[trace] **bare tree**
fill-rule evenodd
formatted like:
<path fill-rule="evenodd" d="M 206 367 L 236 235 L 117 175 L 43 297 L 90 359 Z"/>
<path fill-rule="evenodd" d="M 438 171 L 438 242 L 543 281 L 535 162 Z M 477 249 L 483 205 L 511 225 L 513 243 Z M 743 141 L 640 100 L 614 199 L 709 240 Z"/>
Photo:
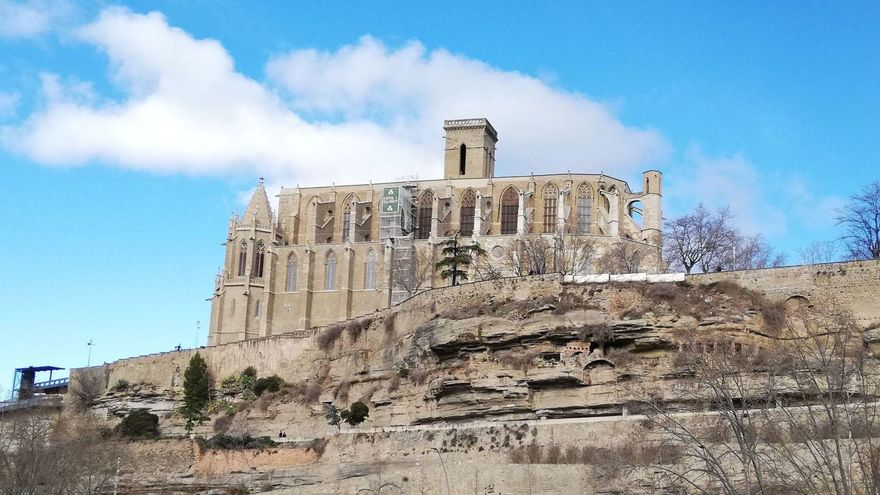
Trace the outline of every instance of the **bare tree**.
<path fill-rule="evenodd" d="M 800 261 L 804 264 L 815 264 L 832 262 L 838 259 L 836 243 L 830 242 L 814 241 L 803 249 L 798 251 Z"/>
<path fill-rule="evenodd" d="M 394 288 L 405 291 L 411 296 L 428 287 L 433 275 L 433 264 L 430 254 L 413 246 L 412 253 L 410 260 L 399 259 L 395 259 L 393 270 L 398 273 L 405 273 L 409 272 L 409 276 L 394 277 Z"/>
<path fill-rule="evenodd" d="M 517 240 L 506 250 L 502 264 L 504 268 L 518 276 L 534 274 L 556 273 L 567 274 L 588 272 L 596 260 L 598 249 L 594 240 L 581 236 L 577 236 L 565 233 L 548 236 L 540 236 L 526 237 Z"/>
<path fill-rule="evenodd" d="M 55 495 L 107 493 L 112 479 L 118 472 L 119 465 L 126 462 L 127 452 L 124 444 L 105 435 L 104 430 L 94 417 L 87 415 L 61 415 L 41 411 L 24 413 L 0 422 L 0 493 L 28 495 L 33 494 L 46 494 Z"/>
<path fill-rule="evenodd" d="M 710 211 L 700 204 L 693 212 L 666 222 L 666 228 L 664 248 L 665 254 L 672 267 L 684 269 L 689 274 L 696 265 L 704 272 L 712 271 L 717 267 L 719 262 L 732 247 L 735 241 L 735 231 L 728 225 L 732 216 L 728 208 L 723 208 L 714 213 Z"/>
<path fill-rule="evenodd" d="M 641 252 L 633 244 L 624 242 L 618 242 L 611 245 L 598 259 L 596 263 L 597 270 L 602 273 L 620 274 L 623 273 L 635 273 L 639 272 L 643 261 Z"/>
<path fill-rule="evenodd" d="M 876 361 L 864 344 L 860 330 L 849 316 L 826 304 L 817 304 L 811 308 L 802 307 L 788 316 L 787 322 L 779 335 L 743 341 L 737 336 L 699 338 L 689 331 L 675 364 L 686 369 L 691 385 L 680 387 L 676 403 L 686 402 L 710 412 L 696 415 L 675 414 L 664 400 L 648 399 L 649 414 L 671 443 L 681 448 L 686 460 L 674 466 L 657 466 L 672 479 L 699 493 L 749 494 L 770 493 L 829 493 L 847 495 L 880 493 L 880 413 L 877 402 L 878 385 Z"/>
<path fill-rule="evenodd" d="M 775 252 L 772 248 L 766 241 L 761 234 L 753 236 L 743 236 L 735 235 L 734 245 L 721 261 L 718 266 L 722 268 L 729 268 L 734 270 L 751 269 L 755 269 L 782 266 L 785 262 L 785 258 L 784 254 Z"/>
<path fill-rule="evenodd" d="M 849 203 L 838 211 L 837 224 L 843 226 L 845 233 L 841 238 L 848 250 L 851 259 L 880 259 L 880 181 L 875 181 L 864 188 L 861 193 L 851 196 Z"/>

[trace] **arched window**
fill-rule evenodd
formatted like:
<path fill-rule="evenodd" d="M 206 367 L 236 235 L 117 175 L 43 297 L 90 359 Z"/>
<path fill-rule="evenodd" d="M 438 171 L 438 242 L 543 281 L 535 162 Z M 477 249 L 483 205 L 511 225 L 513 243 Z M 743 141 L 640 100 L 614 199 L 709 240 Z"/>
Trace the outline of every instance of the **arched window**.
<path fill-rule="evenodd" d="M 556 231 L 557 219 L 557 213 L 558 189 L 553 183 L 549 183 L 543 188 L 542 197 L 544 203 L 543 226 L 543 233 L 553 233 Z"/>
<path fill-rule="evenodd" d="M 263 271 L 265 255 L 265 246 L 263 242 L 259 240 L 257 247 L 255 255 L 253 270 L 253 276 L 259 278 L 263 276 Z"/>
<path fill-rule="evenodd" d="M 510 187 L 502 193 L 501 202 L 500 216 L 501 230 L 501 234 L 515 234 L 517 230 L 518 202 L 518 193 L 515 188 Z"/>
<path fill-rule="evenodd" d="M 461 236 L 467 237 L 473 235 L 474 223 L 474 217 L 476 198 L 475 192 L 471 189 L 467 189 L 462 194 L 460 198 L 460 227 L 459 232 Z"/>
<path fill-rule="evenodd" d="M 426 190 L 421 196 L 419 200 L 418 213 L 417 236 L 418 239 L 428 239 L 431 233 L 433 194 L 431 190 Z"/>
<path fill-rule="evenodd" d="M 376 289 L 376 273 L 377 257 L 375 251 L 371 250 L 367 252 L 365 259 L 365 270 L 364 289 Z"/>
<path fill-rule="evenodd" d="M 343 214 L 342 237 L 344 242 L 349 240 L 350 235 L 351 215 L 351 195 L 345 199 L 343 209 Z"/>
<path fill-rule="evenodd" d="M 242 241 L 239 248 L 238 276 L 244 276 L 246 272 L 247 258 L 247 245 L 246 241 Z"/>
<path fill-rule="evenodd" d="M 295 255 L 291 253 L 288 259 L 287 267 L 286 288 L 286 292 L 291 292 L 296 290 L 297 273 L 297 260 Z"/>
<path fill-rule="evenodd" d="M 465 175 L 466 169 L 466 144 L 461 144 L 460 148 L 460 152 L 459 175 Z"/>
<path fill-rule="evenodd" d="M 259 318 L 261 314 L 261 300 L 258 299 L 255 304 L 254 315 L 255 318 Z"/>
<path fill-rule="evenodd" d="M 583 183 L 578 186 L 576 194 L 577 232 L 580 236 L 592 233 L 592 190 L 588 183 Z"/>
<path fill-rule="evenodd" d="M 335 283 L 336 267 L 337 261 L 334 253 L 331 250 L 327 255 L 325 266 L 325 290 L 335 290 Z"/>

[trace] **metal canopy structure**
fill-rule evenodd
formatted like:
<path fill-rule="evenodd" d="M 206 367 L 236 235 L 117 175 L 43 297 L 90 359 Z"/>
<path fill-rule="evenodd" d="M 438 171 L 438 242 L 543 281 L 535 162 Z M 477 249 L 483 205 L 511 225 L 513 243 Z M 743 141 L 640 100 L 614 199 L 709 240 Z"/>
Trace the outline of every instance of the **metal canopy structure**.
<path fill-rule="evenodd" d="M 16 400 L 28 399 L 36 393 L 53 394 L 65 393 L 69 382 L 69 378 L 59 378 L 53 379 L 53 372 L 66 369 L 59 367 L 45 365 L 43 366 L 33 366 L 16 368 L 13 380 L 11 399 Z M 49 372 L 48 380 L 36 381 L 36 373 Z"/>

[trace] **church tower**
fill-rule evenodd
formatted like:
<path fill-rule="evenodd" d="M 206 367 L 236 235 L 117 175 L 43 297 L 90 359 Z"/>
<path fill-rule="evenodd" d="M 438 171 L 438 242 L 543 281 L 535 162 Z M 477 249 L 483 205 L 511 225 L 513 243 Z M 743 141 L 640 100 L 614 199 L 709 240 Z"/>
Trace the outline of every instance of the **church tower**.
<path fill-rule="evenodd" d="M 476 118 L 472 119 L 450 120 L 444 121 L 444 128 L 446 135 L 444 170 L 444 178 L 488 178 L 494 176 L 495 152 L 495 146 L 498 140 L 496 131 L 487 118 Z"/>
<path fill-rule="evenodd" d="M 274 279 L 273 268 L 274 247 L 277 236 L 275 220 L 264 185 L 261 179 L 252 196 L 242 217 L 233 216 L 230 220 L 226 246 L 226 258 L 224 268 L 218 279 L 212 303 L 212 321 L 210 345 L 271 335 L 271 315 L 273 300 L 271 286 Z"/>

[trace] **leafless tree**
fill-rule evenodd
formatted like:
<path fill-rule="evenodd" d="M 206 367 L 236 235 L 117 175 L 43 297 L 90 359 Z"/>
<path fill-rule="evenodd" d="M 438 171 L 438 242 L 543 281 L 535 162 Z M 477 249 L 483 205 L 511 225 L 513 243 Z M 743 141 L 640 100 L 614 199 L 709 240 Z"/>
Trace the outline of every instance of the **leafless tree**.
<path fill-rule="evenodd" d="M 805 248 L 798 251 L 800 261 L 805 264 L 815 264 L 832 262 L 838 259 L 836 242 L 828 242 L 814 241 Z"/>
<path fill-rule="evenodd" d="M 880 181 L 875 181 L 864 188 L 861 193 L 851 196 L 849 203 L 838 211 L 837 224 L 843 226 L 845 233 L 841 238 L 848 250 L 851 259 L 880 259 Z"/>
<path fill-rule="evenodd" d="M 738 234 L 734 234 L 734 243 L 730 251 L 725 254 L 718 264 L 719 268 L 737 270 L 776 267 L 782 266 L 785 262 L 785 258 L 784 254 L 775 252 L 772 248 L 766 241 L 761 234 L 753 236 L 743 236 Z"/>
<path fill-rule="evenodd" d="M 429 254 L 426 250 L 413 247 L 412 252 L 412 257 L 408 260 L 395 259 L 394 264 L 394 271 L 398 273 L 407 273 L 409 270 L 409 276 L 402 276 L 394 278 L 395 289 L 406 291 L 411 296 L 423 290 L 429 286 L 433 273 L 433 263 Z"/>
<path fill-rule="evenodd" d="M 549 236 L 540 236 L 526 237 L 515 241 L 505 250 L 505 254 L 502 264 L 504 268 L 518 276 L 533 274 L 558 273 L 567 274 L 588 272 L 596 260 L 598 249 L 596 243 L 591 239 L 566 233 Z"/>
<path fill-rule="evenodd" d="M 735 241 L 735 233 L 729 224 L 732 216 L 728 208 L 723 208 L 713 213 L 700 204 L 693 212 L 666 222 L 666 231 L 664 239 L 664 249 L 666 257 L 673 268 L 680 268 L 689 274 L 696 265 L 704 272 L 712 271 L 717 268 L 719 262 L 732 247 Z"/>
<path fill-rule="evenodd" d="M 105 389 L 104 378 L 99 370 L 92 368 L 75 374 L 70 381 L 69 390 L 67 395 L 67 399 L 74 408 L 81 411 L 88 408 L 103 394 Z"/>
<path fill-rule="evenodd" d="M 635 273 L 639 272 L 643 261 L 642 254 L 634 244 L 623 242 L 618 242 L 613 244 L 600 256 L 596 262 L 597 270 L 601 273 L 621 274 L 624 273 Z"/>
<path fill-rule="evenodd" d="M 19 414 L 13 418 L 5 418 L 0 424 L 0 493 L 28 495 L 33 494 L 65 495 L 107 493 L 119 467 L 127 462 L 127 450 L 124 444 L 107 436 L 101 426 L 95 418 L 88 415 L 61 415 L 39 411 Z"/>
<path fill-rule="evenodd" d="M 862 341 L 861 332 L 849 316 L 826 304 L 817 304 L 811 308 L 803 307 L 791 312 L 780 335 L 742 342 L 735 336 L 708 338 L 701 342 L 690 332 L 675 363 L 691 376 L 689 385 L 679 388 L 678 402 L 688 402 L 709 412 L 689 416 L 672 412 L 666 402 L 656 399 L 647 400 L 649 414 L 671 442 L 681 448 L 686 459 L 674 466 L 657 466 L 672 479 L 698 493 L 752 494 L 767 493 L 829 493 L 847 495 L 880 493 L 880 411 L 877 407 L 877 363 Z"/>

